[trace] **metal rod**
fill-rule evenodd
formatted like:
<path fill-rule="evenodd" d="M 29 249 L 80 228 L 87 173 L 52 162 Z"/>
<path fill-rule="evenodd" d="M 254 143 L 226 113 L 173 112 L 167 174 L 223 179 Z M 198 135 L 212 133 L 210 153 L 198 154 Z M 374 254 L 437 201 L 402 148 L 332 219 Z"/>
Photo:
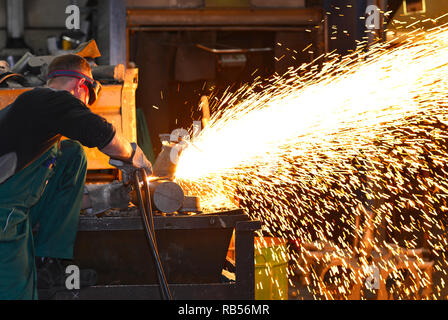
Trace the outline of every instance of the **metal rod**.
<path fill-rule="evenodd" d="M 128 30 L 133 31 L 152 31 L 156 32 L 161 31 L 273 31 L 271 32 L 280 31 L 304 31 L 308 30 L 313 26 L 307 27 L 301 27 L 270 26 L 269 27 L 265 26 L 161 26 L 163 27 L 155 26 L 138 26 L 136 27 L 128 27 Z"/>
<path fill-rule="evenodd" d="M 154 219 L 153 221 L 152 207 L 151 203 L 150 190 L 146 174 L 143 169 L 142 171 L 143 179 L 143 185 L 145 192 L 145 200 L 146 210 L 147 216 L 146 214 L 147 217 L 149 212 L 150 217 L 149 221 L 150 225 L 150 230 L 151 230 L 156 248 L 157 248 L 157 244 L 155 234 Z"/>
<path fill-rule="evenodd" d="M 146 207 L 143 201 L 140 186 L 140 182 L 139 171 L 134 171 L 134 189 L 135 187 L 139 204 L 142 220 L 147 237 L 148 242 L 150 246 L 156 264 L 157 274 L 161 291 L 162 297 L 163 299 L 172 300 L 173 298 L 169 289 L 167 281 L 158 252 L 155 240 L 154 231 L 155 230 L 151 230 L 151 225 L 148 219 L 148 213 L 152 221 L 153 216 L 150 201 L 146 201 Z M 150 198 L 150 193 L 149 188 L 146 188 L 147 184 L 144 183 L 144 188 L 146 195 L 146 199 Z M 140 172 L 145 180 L 146 179 L 146 175 L 143 168 Z"/>
<path fill-rule="evenodd" d="M 251 48 L 247 49 L 241 48 L 218 49 L 214 48 L 210 48 L 200 44 L 196 44 L 197 47 L 208 52 L 210 52 L 216 54 L 220 54 L 243 53 L 264 52 L 272 51 L 274 49 L 270 48 Z"/>

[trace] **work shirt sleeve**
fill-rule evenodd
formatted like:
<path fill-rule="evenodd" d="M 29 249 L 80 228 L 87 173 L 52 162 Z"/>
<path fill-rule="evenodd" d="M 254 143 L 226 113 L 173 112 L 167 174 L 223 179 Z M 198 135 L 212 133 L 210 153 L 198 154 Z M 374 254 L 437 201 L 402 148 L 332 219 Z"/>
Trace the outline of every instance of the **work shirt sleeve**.
<path fill-rule="evenodd" d="M 78 141 L 83 145 L 91 148 L 95 147 L 101 149 L 108 145 L 115 135 L 116 131 L 112 124 L 102 117 L 92 112 L 85 104 L 68 92 L 64 91 L 53 91 L 49 103 L 47 110 L 48 114 L 49 125 L 56 133 Z"/>

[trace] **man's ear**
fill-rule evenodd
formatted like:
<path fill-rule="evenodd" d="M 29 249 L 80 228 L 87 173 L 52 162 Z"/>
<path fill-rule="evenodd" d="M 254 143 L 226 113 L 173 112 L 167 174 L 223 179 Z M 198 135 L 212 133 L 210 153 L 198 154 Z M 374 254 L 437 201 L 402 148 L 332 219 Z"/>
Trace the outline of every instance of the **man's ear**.
<path fill-rule="evenodd" d="M 85 79 L 78 79 L 75 83 L 74 90 L 76 94 L 77 94 L 81 93 L 84 89 L 83 90 L 83 86 L 85 86 Z"/>
<path fill-rule="evenodd" d="M 77 82 L 77 87 L 80 89 L 82 89 L 82 86 L 85 85 L 85 80 L 84 78 L 80 78 Z"/>

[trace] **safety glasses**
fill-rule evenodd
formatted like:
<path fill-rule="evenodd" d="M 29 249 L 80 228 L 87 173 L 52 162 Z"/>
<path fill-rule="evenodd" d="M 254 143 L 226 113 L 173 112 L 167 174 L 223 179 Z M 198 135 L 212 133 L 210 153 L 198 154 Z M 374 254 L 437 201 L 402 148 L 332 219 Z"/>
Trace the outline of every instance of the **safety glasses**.
<path fill-rule="evenodd" d="M 98 99 L 100 92 L 102 88 L 101 84 L 97 81 L 80 72 L 71 70 L 56 70 L 48 74 L 47 79 L 64 76 L 65 77 L 74 77 L 80 79 L 85 79 L 84 83 L 88 89 L 89 95 L 89 99 L 88 104 L 91 105 Z"/>

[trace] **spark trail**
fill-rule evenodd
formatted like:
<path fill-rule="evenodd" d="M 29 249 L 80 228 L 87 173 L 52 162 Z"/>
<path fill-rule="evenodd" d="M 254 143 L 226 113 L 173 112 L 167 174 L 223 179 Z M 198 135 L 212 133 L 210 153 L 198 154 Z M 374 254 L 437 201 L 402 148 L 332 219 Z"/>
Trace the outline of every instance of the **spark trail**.
<path fill-rule="evenodd" d="M 370 243 L 374 252 L 392 243 L 406 248 L 429 247 L 437 257 L 445 257 L 446 238 L 444 230 L 448 191 L 447 144 L 448 54 L 448 26 L 442 26 L 426 32 L 416 31 L 404 36 L 400 45 L 385 43 L 375 45 L 367 52 L 360 50 L 346 57 L 333 59 L 318 66 L 314 63 L 289 72 L 284 76 L 275 78 L 266 86 L 256 83 L 222 99 L 209 124 L 182 154 L 177 167 L 176 177 L 188 192 L 201 195 L 202 201 L 210 207 L 229 205 L 236 200 L 251 217 L 262 220 L 264 232 L 300 243 L 320 241 L 334 244 L 343 251 L 358 255 L 367 249 L 353 247 L 354 238 L 361 235 L 356 219 L 368 211 L 373 213 L 375 230 L 383 230 L 383 237 Z M 296 262 L 296 267 L 301 270 L 301 254 L 289 251 L 288 258 Z M 432 298 L 440 297 L 443 285 L 436 287 Z M 443 272 L 444 268 L 436 264 L 436 270 Z"/>

